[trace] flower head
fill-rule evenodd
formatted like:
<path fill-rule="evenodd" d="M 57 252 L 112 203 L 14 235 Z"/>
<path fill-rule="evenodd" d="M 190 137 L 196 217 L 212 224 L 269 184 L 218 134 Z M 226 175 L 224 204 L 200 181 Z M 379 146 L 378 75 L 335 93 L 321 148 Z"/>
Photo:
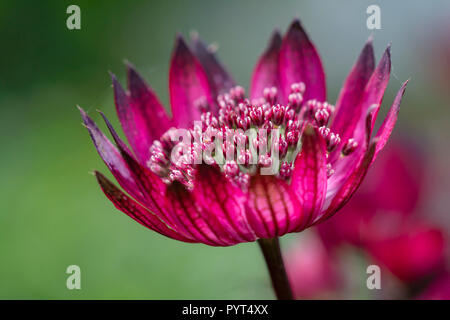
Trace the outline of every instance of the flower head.
<path fill-rule="evenodd" d="M 372 137 L 375 121 L 390 75 L 390 47 L 386 49 L 379 64 L 375 67 L 372 40 L 367 42 L 344 84 L 336 105 L 327 102 L 324 70 L 317 50 L 304 31 L 299 21 L 295 19 L 282 39 L 278 31 L 274 33 L 268 47 L 257 62 L 252 78 L 248 98 L 243 87 L 238 86 L 210 50 L 194 35 L 189 47 L 181 37 L 177 37 L 169 73 L 169 92 L 173 117 L 169 118 L 154 92 L 128 63 L 128 91 L 112 76 L 117 113 L 131 149 L 122 141 L 102 113 L 115 142 L 114 146 L 82 109 L 82 117 L 99 153 L 126 194 L 100 173 L 95 173 L 102 190 L 117 208 L 145 226 L 164 235 L 181 241 L 202 243 L 215 246 L 227 246 L 301 231 L 330 217 L 345 204 L 356 190 L 376 157 L 386 143 L 393 129 L 406 84 L 401 87 L 387 116 L 377 133 Z"/>

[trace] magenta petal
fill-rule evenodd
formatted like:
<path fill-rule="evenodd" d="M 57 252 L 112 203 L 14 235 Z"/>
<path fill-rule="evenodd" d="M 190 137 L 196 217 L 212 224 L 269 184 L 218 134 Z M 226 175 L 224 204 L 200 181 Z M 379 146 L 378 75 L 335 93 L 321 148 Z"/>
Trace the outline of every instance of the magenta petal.
<path fill-rule="evenodd" d="M 302 138 L 302 149 L 295 162 L 295 166 L 292 177 L 291 186 L 299 200 L 302 208 L 301 217 L 296 230 L 299 231 L 309 226 L 321 211 L 325 198 L 327 187 L 327 172 L 326 143 L 316 128 L 309 126 L 304 131 Z"/>
<path fill-rule="evenodd" d="M 127 94 L 121 85 L 118 81 L 114 74 L 111 73 L 112 82 L 114 93 L 114 99 L 117 113 L 123 129 L 126 136 L 135 151 L 137 156 L 144 158 L 144 156 L 148 156 L 148 151 L 146 152 L 142 149 L 141 142 L 135 137 L 140 135 L 139 134 L 138 130 L 135 126 L 134 119 L 135 118 L 133 110 L 130 106 L 130 102 L 129 98 Z M 141 161 L 146 161 L 145 158 Z M 143 139 L 145 140 L 147 137 Z"/>
<path fill-rule="evenodd" d="M 354 130 L 353 137 L 361 147 L 365 144 L 367 133 L 370 136 L 374 126 L 379 109 L 381 105 L 385 90 L 389 82 L 391 66 L 390 53 L 390 46 L 388 46 L 383 55 L 377 67 L 368 82 L 364 92 L 359 121 Z M 371 123 L 369 133 L 366 129 L 366 116 L 370 108 L 374 108 L 371 112 Z"/>
<path fill-rule="evenodd" d="M 377 145 L 377 139 L 373 139 L 363 157 L 355 168 L 343 184 L 337 191 L 332 198 L 324 214 L 314 221 L 314 225 L 315 224 L 322 222 L 330 217 L 340 209 L 349 201 L 351 197 L 358 188 L 363 180 L 371 164 L 374 157 L 375 152 Z"/>
<path fill-rule="evenodd" d="M 384 121 L 378 131 L 376 136 L 379 141 L 377 145 L 377 148 L 375 152 L 374 159 L 377 155 L 383 148 L 387 142 L 392 132 L 395 125 L 400 107 L 401 101 L 405 91 L 408 80 L 402 86 L 398 92 L 390 109 Z"/>
<path fill-rule="evenodd" d="M 116 107 L 117 113 L 126 136 L 136 155 L 142 164 L 149 160 L 149 150 L 153 140 L 159 139 L 161 135 L 169 129 L 171 125 L 170 120 L 164 108 L 150 87 L 144 81 L 131 64 L 127 64 L 128 74 L 128 83 L 129 95 L 126 94 L 114 76 L 112 76 L 115 95 Z"/>
<path fill-rule="evenodd" d="M 247 216 L 249 222 L 256 235 L 260 238 L 270 238 L 285 234 L 295 227 L 294 223 L 298 220 L 296 216 L 299 209 L 299 204 L 294 194 L 286 182 L 279 179 L 272 175 L 258 175 L 251 177 L 250 185 L 248 193 Z"/>
<path fill-rule="evenodd" d="M 303 82 L 306 86 L 306 91 L 304 95 L 305 100 L 314 99 L 321 101 L 326 101 L 326 86 L 325 75 L 321 60 L 316 49 L 313 44 L 309 39 L 302 27 L 299 20 L 295 20 L 291 25 L 283 40 L 279 56 L 279 71 L 280 81 L 283 96 L 286 97 L 290 94 L 290 87 L 292 83 Z"/>
<path fill-rule="evenodd" d="M 282 93 L 279 86 L 278 63 L 279 55 L 280 47 L 281 49 L 282 38 L 279 32 L 275 31 L 272 36 L 269 44 L 267 48 L 258 61 L 254 69 L 253 74 L 251 79 L 250 92 L 250 99 L 257 99 L 263 97 L 263 92 L 265 88 L 272 87 L 276 87 L 280 93 L 277 94 L 281 95 Z"/>
<path fill-rule="evenodd" d="M 415 223 L 398 229 L 393 235 L 382 237 L 375 239 L 368 244 L 366 249 L 375 259 L 377 263 L 388 268 L 393 274 L 401 280 L 407 282 L 416 281 L 433 274 L 437 274 L 444 269 L 445 259 L 445 239 L 441 230 L 427 225 L 420 222 L 413 222 Z"/>
<path fill-rule="evenodd" d="M 198 35 L 194 35 L 191 37 L 192 43 L 192 48 L 193 52 L 202 65 L 207 75 L 212 89 L 215 96 L 225 93 L 235 86 L 235 82 L 229 74 L 224 67 L 219 61 L 212 50 L 206 47 L 205 45 L 201 40 Z"/>
<path fill-rule="evenodd" d="M 182 38 L 178 36 L 172 57 L 169 75 L 169 91 L 173 117 L 175 124 L 179 127 L 187 127 L 192 121 L 200 119 L 201 111 L 198 104 L 203 100 L 215 111 L 216 105 L 213 99 L 213 94 L 209 84 L 208 77 L 201 64 L 192 53 Z"/>
<path fill-rule="evenodd" d="M 219 169 L 205 165 L 198 166 L 195 186 L 193 192 L 196 199 L 216 217 L 222 227 L 236 243 L 241 242 L 247 242 L 256 240 L 255 235 L 250 227 L 245 214 L 245 208 L 244 204 L 246 198 L 242 191 L 222 175 Z"/>
<path fill-rule="evenodd" d="M 86 113 L 83 109 L 79 107 L 80 112 L 83 119 L 84 124 L 88 130 L 96 148 L 100 156 L 123 189 L 134 197 L 140 197 L 142 196 L 137 185 L 133 178 L 133 176 L 120 153 L 101 131 L 90 117 Z"/>
<path fill-rule="evenodd" d="M 145 166 L 143 166 L 127 151 L 127 147 L 117 134 L 111 124 L 103 113 L 101 113 L 107 125 L 109 130 L 113 137 L 119 149 L 122 156 L 130 170 L 130 172 L 135 182 L 137 187 L 140 191 L 140 196 L 135 198 L 144 205 L 152 212 L 156 213 L 164 222 L 181 233 L 185 234 L 186 232 L 179 223 L 178 224 L 172 213 L 167 211 L 163 205 L 164 201 L 164 194 L 166 186 L 161 179 L 152 172 Z"/>
<path fill-rule="evenodd" d="M 368 81 L 374 70 L 375 58 L 372 43 L 372 39 L 369 39 L 362 51 L 357 61 L 345 81 L 336 104 L 336 114 L 331 127 L 331 131 L 339 134 L 343 145 L 352 136 L 353 132 L 361 116 L 361 104 L 364 94 L 364 90 Z M 336 148 L 336 154 L 339 154 L 341 148 Z"/>
<path fill-rule="evenodd" d="M 369 106 L 364 122 L 359 125 L 365 128 L 364 134 L 359 134 L 359 139 L 363 141 L 359 143 L 359 147 L 355 152 L 348 156 L 342 158 L 337 161 L 334 166 L 335 172 L 329 179 L 328 188 L 328 193 L 327 198 L 333 197 L 336 193 L 338 189 L 340 189 L 354 169 L 364 156 L 364 152 L 367 148 L 368 142 L 371 136 L 373 127 L 374 119 L 379 109 L 379 104 Z M 373 162 L 378 154 L 384 146 L 389 138 L 396 120 L 401 101 L 407 82 L 405 82 L 399 91 L 389 112 L 384 122 L 377 133 L 377 140 L 379 140 L 372 161 Z"/>
<path fill-rule="evenodd" d="M 329 203 L 330 199 L 334 197 L 338 191 L 350 176 L 353 172 L 364 156 L 366 150 L 370 140 L 371 132 L 371 121 L 372 123 L 374 108 L 377 106 L 372 106 L 368 111 L 365 120 L 365 139 L 362 144 L 358 144 L 358 148 L 354 152 L 349 155 L 342 157 L 340 151 L 334 160 L 338 160 L 331 164 L 334 172 L 328 180 L 327 191 L 327 198 L 326 202 Z M 330 162 L 333 159 L 329 159 Z"/>
<path fill-rule="evenodd" d="M 185 237 L 170 228 L 155 215 L 140 205 L 121 191 L 116 186 L 100 173 L 96 171 L 95 176 L 103 191 L 108 198 L 113 203 L 116 208 L 123 212 L 142 225 L 161 234 L 174 239 L 186 242 L 196 242 L 193 240 Z"/>

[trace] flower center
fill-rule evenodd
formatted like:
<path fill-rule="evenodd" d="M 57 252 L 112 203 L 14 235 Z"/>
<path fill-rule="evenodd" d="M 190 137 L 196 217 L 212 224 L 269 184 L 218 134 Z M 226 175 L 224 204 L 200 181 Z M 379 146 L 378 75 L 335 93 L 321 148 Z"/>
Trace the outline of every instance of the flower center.
<path fill-rule="evenodd" d="M 220 168 L 226 177 L 243 189 L 247 188 L 251 176 L 259 173 L 263 175 L 275 175 L 278 179 L 289 180 L 293 172 L 295 159 L 301 148 L 301 135 L 306 124 L 316 126 L 326 142 L 328 152 L 335 150 L 341 143 L 339 135 L 330 131 L 328 124 L 336 108 L 331 104 L 314 100 L 304 101 L 305 84 L 295 82 L 291 87 L 287 105 L 278 104 L 278 90 L 274 87 L 264 89 L 262 98 L 251 101 L 245 97 L 245 90 L 239 86 L 234 87 L 228 93 L 217 96 L 218 115 L 214 116 L 210 111 L 210 107 L 204 98 L 197 99 L 196 105 L 202 112 L 200 121 L 195 121 L 190 128 L 184 129 L 170 128 L 159 140 L 154 142 L 151 148 L 151 157 L 146 164 L 168 184 L 178 180 L 189 189 L 193 188 L 196 165 L 202 163 Z M 357 142 L 350 138 L 343 146 L 341 151 L 344 156 L 353 152 L 357 147 Z M 330 163 L 328 169 L 328 176 L 334 174 Z"/>

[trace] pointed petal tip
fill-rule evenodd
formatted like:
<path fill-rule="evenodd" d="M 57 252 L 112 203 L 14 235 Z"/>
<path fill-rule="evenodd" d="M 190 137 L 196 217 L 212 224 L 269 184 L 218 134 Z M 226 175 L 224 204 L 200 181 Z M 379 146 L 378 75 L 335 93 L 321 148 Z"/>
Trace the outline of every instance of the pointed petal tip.
<path fill-rule="evenodd" d="M 85 110 L 79 107 L 80 112 L 83 122 L 83 124 L 82 124 L 90 133 L 91 134 L 94 132 L 99 130 L 96 124 L 92 119 L 87 113 Z"/>
<path fill-rule="evenodd" d="M 184 38 L 181 33 L 177 33 L 176 36 L 176 41 L 175 39 L 176 45 L 177 50 L 178 48 L 180 49 L 184 48 L 188 49 L 188 47 L 186 41 L 185 42 Z"/>
<path fill-rule="evenodd" d="M 109 75 L 110 75 L 113 86 L 116 86 L 114 85 L 118 84 L 118 80 L 116 76 L 112 71 L 108 71 Z"/>
<path fill-rule="evenodd" d="M 132 79 L 137 78 L 140 80 L 142 80 L 142 78 L 138 72 L 133 64 L 127 60 L 125 62 L 127 70 L 127 74 L 128 86 L 130 90 Z"/>
<path fill-rule="evenodd" d="M 134 64 L 127 59 L 124 59 L 123 62 L 125 65 L 127 69 L 127 72 L 130 73 L 130 71 L 133 72 L 135 72 L 135 68 Z"/>
<path fill-rule="evenodd" d="M 269 48 L 280 47 L 282 42 L 282 37 L 281 33 L 279 29 L 275 29 L 272 33 L 270 40 Z"/>
<path fill-rule="evenodd" d="M 408 79 L 402 83 L 402 84 L 399 91 L 400 91 L 402 96 L 404 95 L 405 91 L 407 86 L 410 81 L 410 78 Z"/>
<path fill-rule="evenodd" d="M 90 119 L 88 115 L 87 116 L 87 112 L 84 109 L 77 105 L 78 110 L 79 110 L 83 120 L 84 124 L 87 125 L 87 121 L 88 123 Z"/>
<path fill-rule="evenodd" d="M 375 56 L 373 44 L 373 35 L 370 35 L 363 48 L 360 54 L 359 59 L 369 65 L 370 65 L 370 70 L 372 70 L 373 71 L 375 63 Z"/>
<path fill-rule="evenodd" d="M 287 35 L 292 33 L 299 32 L 304 35 L 307 36 L 305 29 L 303 27 L 301 22 L 299 18 L 295 18 L 291 23 L 286 34 L 288 34 Z"/>
<path fill-rule="evenodd" d="M 371 34 L 366 41 L 365 45 L 364 47 L 373 51 L 373 44 L 374 36 L 375 35 Z"/>
<path fill-rule="evenodd" d="M 92 171 L 91 174 L 93 174 L 97 180 L 97 181 L 101 186 L 104 181 L 105 183 L 105 179 L 106 179 L 104 175 L 100 172 L 96 170 Z"/>
<path fill-rule="evenodd" d="M 77 107 L 81 115 L 82 120 L 82 124 L 86 129 L 90 130 L 91 126 L 91 125 L 93 121 L 87 114 L 85 110 L 78 105 L 77 106 Z"/>
<path fill-rule="evenodd" d="M 401 86 L 397 94 L 397 98 L 398 96 L 401 101 L 401 99 L 403 96 L 406 90 L 406 88 L 410 80 L 411 79 L 407 79 Z M 397 105 L 398 110 L 400 108 L 400 100 L 399 102 L 398 104 L 393 103 L 395 104 L 393 105 Z"/>
<path fill-rule="evenodd" d="M 271 38 L 274 39 L 280 39 L 280 40 L 282 39 L 282 35 L 280 30 L 279 28 L 275 28 L 272 32 Z"/>
<path fill-rule="evenodd" d="M 180 33 L 177 33 L 174 48 L 172 53 L 172 57 L 174 57 L 180 55 L 188 55 L 192 54 L 190 49 L 183 37 Z"/>
<path fill-rule="evenodd" d="M 385 52 L 389 57 L 390 58 L 391 53 L 391 49 L 392 43 L 388 43 L 387 47 L 386 48 Z"/>
<path fill-rule="evenodd" d="M 290 29 L 293 28 L 302 28 L 300 19 L 299 17 L 295 17 L 292 21 L 290 25 Z"/>
<path fill-rule="evenodd" d="M 115 132 L 112 126 L 112 125 L 106 116 L 101 110 L 97 110 L 97 111 L 102 117 L 109 130 L 111 131 L 112 128 L 112 132 L 111 132 L 113 136 L 114 139 L 115 137 Z"/>
<path fill-rule="evenodd" d="M 379 64 L 378 68 L 382 67 L 383 72 L 387 72 L 389 74 L 391 70 L 391 44 L 388 44 L 388 45 L 385 50 Z"/>

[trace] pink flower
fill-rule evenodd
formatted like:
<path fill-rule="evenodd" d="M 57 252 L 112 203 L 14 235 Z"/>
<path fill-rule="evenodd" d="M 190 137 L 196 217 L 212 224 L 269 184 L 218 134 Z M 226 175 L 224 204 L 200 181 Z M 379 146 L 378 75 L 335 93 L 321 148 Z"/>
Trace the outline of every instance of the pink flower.
<path fill-rule="evenodd" d="M 288 258 L 286 266 L 290 281 L 295 297 L 301 299 L 324 298 L 337 289 L 341 279 L 336 269 L 336 262 L 333 258 L 331 252 L 327 250 L 323 243 L 316 233 L 312 233 L 294 245 L 287 253 Z"/>
<path fill-rule="evenodd" d="M 375 261 L 384 267 L 402 281 L 410 282 L 425 278 L 441 271 L 444 265 L 444 258 L 445 240 L 442 230 L 425 221 L 417 210 L 420 195 L 424 193 L 424 160 L 417 151 L 403 141 L 398 141 L 389 147 L 370 172 L 357 194 L 341 212 L 339 216 L 318 226 L 318 231 L 327 247 L 332 249 L 344 243 L 349 243 L 366 250 Z"/>
<path fill-rule="evenodd" d="M 94 172 L 103 191 L 116 207 L 146 227 L 173 239 L 216 246 L 228 246 L 264 238 L 272 238 L 299 231 L 326 220 L 344 206 L 357 189 L 377 155 L 385 145 L 394 127 L 406 84 L 401 87 L 387 116 L 377 133 L 372 135 L 375 122 L 390 75 L 390 47 L 386 49 L 377 67 L 375 67 L 372 40 L 367 42 L 346 80 L 335 107 L 326 101 L 325 74 L 317 51 L 298 21 L 294 21 L 283 38 L 275 31 L 268 47 L 257 63 L 252 76 L 249 99 L 245 97 L 244 88 L 237 86 L 210 50 L 195 36 L 190 48 L 181 37 L 177 38 L 171 61 L 169 76 L 169 92 L 173 117 L 169 117 L 153 91 L 138 74 L 132 66 L 128 64 L 128 91 L 112 76 L 117 113 L 131 149 L 120 139 L 106 118 L 102 113 L 116 144 L 110 142 L 82 109 L 83 120 L 100 155 L 126 194 L 99 172 Z M 256 129 L 256 137 L 249 137 L 232 130 Z M 184 128 L 189 142 L 178 143 L 180 128 Z M 259 154 L 254 155 L 250 146 L 256 146 Z M 226 161 L 218 161 L 222 153 L 227 155 Z M 215 144 L 221 137 L 224 141 L 220 146 Z M 262 169 L 272 174 L 264 175 Z"/>
<path fill-rule="evenodd" d="M 384 266 L 402 281 L 409 282 L 433 275 L 441 271 L 444 267 L 444 251 L 445 243 L 443 234 L 441 230 L 423 223 L 414 221 L 408 225 L 400 227 L 394 234 L 380 236 L 378 239 L 372 239 L 367 245 L 367 249 L 377 262 Z"/>

